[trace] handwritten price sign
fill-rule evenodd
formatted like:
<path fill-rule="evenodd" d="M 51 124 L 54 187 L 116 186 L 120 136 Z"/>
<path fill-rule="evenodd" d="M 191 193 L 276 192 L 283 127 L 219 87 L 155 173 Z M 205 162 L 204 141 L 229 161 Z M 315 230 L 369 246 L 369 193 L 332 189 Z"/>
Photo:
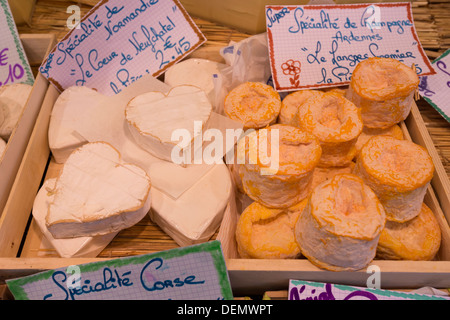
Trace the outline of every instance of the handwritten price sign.
<path fill-rule="evenodd" d="M 150 74 L 156 77 L 161 74 L 169 67 L 177 62 L 204 43 L 206 39 L 181 5 L 177 0 L 102 0 L 81 21 L 79 27 L 69 32 L 51 52 L 40 68 L 40 72 L 46 77 L 61 91 L 70 86 L 77 85 L 83 85 L 93 88 L 106 95 L 115 95 L 145 75 Z"/>
<path fill-rule="evenodd" d="M 202 244 L 163 251 L 157 253 L 124 258 L 73 266 L 47 271 L 26 277 L 7 281 L 8 286 L 16 300 L 165 300 L 190 300 L 194 299 L 203 300 L 232 299 L 233 297 L 223 256 L 220 241 L 212 241 Z"/>
<path fill-rule="evenodd" d="M 448 102 L 450 99 L 450 49 L 449 49 L 438 58 L 432 62 L 433 66 L 435 67 L 436 73 L 435 75 L 421 77 L 419 87 L 419 94 L 429 103 L 450 123 L 450 106 Z"/>
<path fill-rule="evenodd" d="M 0 0 L 0 30 L 3 30 L 0 34 L 0 86 L 16 83 L 26 83 L 32 85 L 34 82 L 34 78 L 23 48 L 8 4 L 8 0 Z"/>
<path fill-rule="evenodd" d="M 275 88 L 279 91 L 289 91 L 310 88 L 328 87 L 349 84 L 353 70 L 358 63 L 371 57 L 387 57 L 396 59 L 410 66 L 415 65 L 419 75 L 429 75 L 435 73 L 418 39 L 414 26 L 410 3 L 381 3 L 374 5 L 366 4 L 342 5 L 270 6 L 266 6 L 266 21 L 271 67 Z"/>

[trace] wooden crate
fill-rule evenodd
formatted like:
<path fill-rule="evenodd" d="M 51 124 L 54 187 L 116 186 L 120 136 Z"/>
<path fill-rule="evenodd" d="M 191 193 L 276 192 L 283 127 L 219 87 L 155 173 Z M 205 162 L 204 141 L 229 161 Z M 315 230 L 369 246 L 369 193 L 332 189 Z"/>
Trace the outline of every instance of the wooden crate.
<path fill-rule="evenodd" d="M 35 76 L 35 81 L 34 85 L 19 121 L 8 142 L 6 152 L 0 156 L 0 214 L 5 205 L 23 156 L 38 114 L 48 87 L 48 82 L 37 70 L 39 66 L 56 43 L 55 35 L 40 35 L 24 34 L 20 36 L 26 54 Z"/>
<path fill-rule="evenodd" d="M 121 232 L 105 250 L 96 258 L 59 258 L 53 250 L 46 248 L 45 242 L 39 229 L 30 217 L 34 198 L 43 180 L 55 176 L 60 167 L 52 160 L 48 145 L 47 134 L 51 110 L 59 94 L 53 86 L 49 86 L 14 185 L 7 205 L 0 220 L 0 282 L 5 279 L 23 276 L 45 270 L 124 256 L 153 252 L 172 248 L 178 245 L 146 218 L 139 224 Z M 377 265 L 381 271 L 381 288 L 392 289 L 400 288 L 404 289 L 431 286 L 438 288 L 450 288 L 450 230 L 448 222 L 450 218 L 449 180 L 427 131 L 416 105 L 414 103 L 410 116 L 402 125 L 406 137 L 427 148 L 433 159 L 436 169 L 436 174 L 424 200 L 437 216 L 442 232 L 442 243 L 437 259 L 433 261 L 400 261 L 374 260 L 372 264 Z M 296 279 L 364 286 L 369 276 L 364 270 L 355 272 L 334 272 L 322 270 L 314 266 L 307 259 L 287 260 L 269 260 L 241 259 L 237 256 L 234 232 L 239 212 L 235 203 L 231 202 L 225 213 L 224 219 L 218 233 L 215 237 L 221 241 L 233 290 L 236 296 L 261 294 L 269 290 L 286 290 L 289 279 Z M 195 52 L 193 56 L 220 60 L 219 47 L 214 48 L 210 46 Z M 149 228 L 155 229 L 150 237 Z"/>

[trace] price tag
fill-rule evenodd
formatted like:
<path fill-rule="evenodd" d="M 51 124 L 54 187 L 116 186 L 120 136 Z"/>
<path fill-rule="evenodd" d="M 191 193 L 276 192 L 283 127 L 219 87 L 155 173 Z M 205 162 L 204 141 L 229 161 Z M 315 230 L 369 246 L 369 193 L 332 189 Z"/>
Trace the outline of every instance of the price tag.
<path fill-rule="evenodd" d="M 291 91 L 300 89 L 329 87 L 349 84 L 354 67 L 360 62 L 371 57 L 393 58 L 402 62 L 409 67 L 414 64 L 419 75 L 429 75 L 435 73 L 419 41 L 414 25 L 410 3 L 380 3 L 378 4 L 319 5 L 291 6 L 266 6 L 266 22 L 270 59 L 274 85 L 277 91 Z"/>
<path fill-rule="evenodd" d="M 40 273 L 26 277 L 7 281 L 8 286 L 16 300 L 161 300 L 196 300 L 204 300 L 233 299 L 231 288 L 221 247 L 219 240 L 201 244 L 164 251 L 153 254 L 142 255 L 80 265 L 76 265 Z"/>
<path fill-rule="evenodd" d="M 70 86 L 87 86 L 107 95 L 115 95 L 145 75 L 150 74 L 156 77 L 161 74 L 169 67 L 177 62 L 204 43 L 206 39 L 187 13 L 178 0 L 102 0 L 82 19 L 79 25 L 65 36 L 50 53 L 40 68 L 40 72 L 61 91 Z"/>
<path fill-rule="evenodd" d="M 34 77 L 21 42 L 18 33 L 9 5 L 7 0 L 0 0 L 0 82 L 0 86 L 13 84 L 14 83 L 24 83 L 33 85 L 34 81 Z"/>
<path fill-rule="evenodd" d="M 450 123 L 450 106 L 448 102 L 450 99 L 450 49 L 449 49 L 438 58 L 432 62 L 433 66 L 435 67 L 436 73 L 435 75 L 421 77 L 419 87 L 419 94 L 431 105 Z"/>

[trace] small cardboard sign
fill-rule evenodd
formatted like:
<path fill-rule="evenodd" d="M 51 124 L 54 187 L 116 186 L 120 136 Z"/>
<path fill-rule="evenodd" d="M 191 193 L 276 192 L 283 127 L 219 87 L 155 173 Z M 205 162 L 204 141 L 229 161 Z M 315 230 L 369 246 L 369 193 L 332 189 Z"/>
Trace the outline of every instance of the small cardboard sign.
<path fill-rule="evenodd" d="M 429 295 L 388 290 L 367 288 L 327 283 L 314 282 L 297 280 L 290 280 L 289 284 L 288 299 L 291 300 L 450 300 L 448 296 Z"/>
<path fill-rule="evenodd" d="M 179 61 L 207 40 L 189 16 L 178 0 L 102 0 L 83 18 L 77 28 L 73 29 L 57 44 L 40 67 L 40 72 L 60 91 L 74 85 L 90 87 L 106 95 L 111 96 L 120 92 L 125 88 L 145 75 L 150 74 L 156 77 L 161 74 L 169 67 Z"/>
<path fill-rule="evenodd" d="M 421 77 L 419 87 L 419 94 L 431 105 L 450 123 L 450 106 L 448 102 L 450 101 L 450 48 L 438 58 L 432 62 L 436 72 L 435 75 Z"/>
<path fill-rule="evenodd" d="M 291 6 L 266 6 L 266 21 L 270 60 L 275 90 L 280 91 L 290 91 L 302 89 L 338 86 L 349 84 L 354 67 L 360 62 L 371 57 L 385 57 L 397 59 L 410 67 L 414 64 L 419 75 L 429 75 L 435 73 L 419 41 L 414 25 L 410 3 L 380 3 L 378 4 L 319 5 Z"/>
<path fill-rule="evenodd" d="M 220 242 L 216 240 L 201 244 L 164 251 L 156 253 L 123 258 L 72 266 L 47 271 L 22 278 L 7 280 L 7 284 L 16 300 L 184 300 L 231 300 L 233 296 L 223 255 Z"/>
<path fill-rule="evenodd" d="M 34 77 L 30 66 L 18 34 L 16 26 L 7 0 L 0 0 L 0 82 L 0 86 L 13 84 L 14 83 L 25 83 L 31 85 L 34 83 Z"/>

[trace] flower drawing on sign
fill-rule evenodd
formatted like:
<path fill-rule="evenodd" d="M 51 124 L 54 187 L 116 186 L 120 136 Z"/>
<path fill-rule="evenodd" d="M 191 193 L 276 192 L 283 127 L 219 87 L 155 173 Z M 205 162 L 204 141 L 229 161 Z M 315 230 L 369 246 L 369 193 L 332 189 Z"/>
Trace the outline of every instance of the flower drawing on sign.
<path fill-rule="evenodd" d="M 293 86 L 298 87 L 300 83 L 299 79 L 300 77 L 301 69 L 301 65 L 300 61 L 296 60 L 289 59 L 281 65 L 284 74 L 290 76 L 290 82 Z"/>

